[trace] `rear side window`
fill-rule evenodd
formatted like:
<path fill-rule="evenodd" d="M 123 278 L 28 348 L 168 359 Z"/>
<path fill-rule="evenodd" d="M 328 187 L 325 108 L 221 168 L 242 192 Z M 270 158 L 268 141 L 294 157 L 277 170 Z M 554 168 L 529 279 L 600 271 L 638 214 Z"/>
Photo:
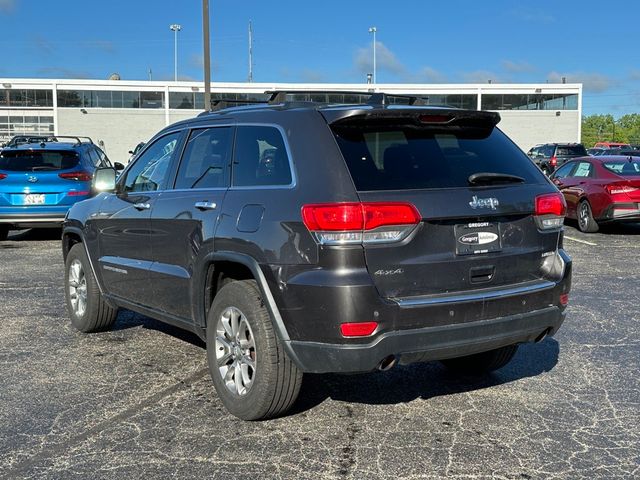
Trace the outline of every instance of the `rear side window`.
<path fill-rule="evenodd" d="M 44 150 L 40 151 L 22 150 L 5 150 L 0 153 L 0 170 L 29 172 L 32 171 L 44 171 L 65 170 L 75 168 L 79 162 L 79 157 L 77 153 L 73 151 L 64 151 Z"/>
<path fill-rule="evenodd" d="M 571 162 L 564 165 L 556 171 L 553 175 L 554 178 L 564 178 L 570 176 L 571 172 L 575 166 L 575 163 Z"/>
<path fill-rule="evenodd" d="M 333 128 L 340 149 L 345 159 L 357 190 L 396 190 L 469 187 L 468 177 L 475 173 L 484 172 L 511 174 L 524 178 L 526 183 L 540 183 L 543 179 L 542 175 L 525 154 L 497 129 L 459 128 L 454 130 L 407 127 L 384 128 L 376 127 L 347 126 Z"/>
<path fill-rule="evenodd" d="M 556 150 L 556 156 L 587 156 L 586 149 L 581 145 L 576 145 L 572 146 L 558 146 Z"/>
<path fill-rule="evenodd" d="M 232 129 L 228 127 L 217 127 L 213 128 L 192 130 L 186 145 L 176 181 L 175 189 L 203 188 L 219 188 L 228 186 L 228 168 Z"/>
<path fill-rule="evenodd" d="M 575 171 L 573 174 L 574 177 L 592 177 L 593 175 L 593 169 L 592 165 L 588 162 L 580 162 L 577 166 Z"/>
<path fill-rule="evenodd" d="M 288 157 L 283 138 L 279 130 L 275 127 L 263 126 L 238 126 L 236 134 L 236 141 L 235 156 L 233 166 L 233 186 L 286 186 L 292 184 L 292 176 Z"/>

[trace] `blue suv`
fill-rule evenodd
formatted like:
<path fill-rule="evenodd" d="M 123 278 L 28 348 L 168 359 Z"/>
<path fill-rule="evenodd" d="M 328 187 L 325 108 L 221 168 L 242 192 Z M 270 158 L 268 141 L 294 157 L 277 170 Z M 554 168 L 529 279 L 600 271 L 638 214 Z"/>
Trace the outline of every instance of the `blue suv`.
<path fill-rule="evenodd" d="M 119 163 L 112 164 L 102 150 L 86 137 L 55 137 L 35 143 L 24 143 L 4 148 L 0 153 L 0 240 L 5 240 L 10 229 L 61 226 L 67 212 L 73 204 L 92 195 L 91 182 L 95 169 L 105 167 L 125 168 Z"/>

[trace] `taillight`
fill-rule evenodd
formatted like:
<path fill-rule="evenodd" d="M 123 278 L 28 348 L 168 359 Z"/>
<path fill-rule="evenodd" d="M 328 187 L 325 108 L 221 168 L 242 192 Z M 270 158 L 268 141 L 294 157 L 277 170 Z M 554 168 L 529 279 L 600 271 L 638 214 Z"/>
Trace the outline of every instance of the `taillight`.
<path fill-rule="evenodd" d="M 558 166 L 557 165 L 557 158 L 555 155 L 550 158 L 550 165 L 554 167 Z"/>
<path fill-rule="evenodd" d="M 565 307 L 568 305 L 569 301 L 569 294 L 567 293 L 560 295 L 559 299 L 561 306 Z"/>
<path fill-rule="evenodd" d="M 316 237 L 321 244 L 329 244 L 382 243 L 399 241 L 407 237 L 420 221 L 421 217 L 415 206 L 409 203 L 391 202 L 371 202 L 367 203 L 356 202 L 352 203 L 309 204 L 302 207 L 302 217 L 305 225 Z"/>
<path fill-rule="evenodd" d="M 618 184 L 612 184 L 604 187 L 606 191 L 610 194 L 615 194 L 630 193 L 639 189 L 630 185 Z"/>
<path fill-rule="evenodd" d="M 566 203 L 564 197 L 561 193 L 553 193 L 536 196 L 535 200 L 535 209 L 534 213 L 539 227 L 542 229 L 549 229 L 561 227 L 563 225 L 564 217 L 566 213 Z"/>
<path fill-rule="evenodd" d="M 2 180 L 6 178 L 7 178 L 7 174 L 0 173 L 0 180 Z"/>
<path fill-rule="evenodd" d="M 91 181 L 92 177 L 91 173 L 84 171 L 77 171 L 73 172 L 66 172 L 58 174 L 59 177 L 64 179 L 78 181 Z"/>
<path fill-rule="evenodd" d="M 344 323 L 340 325 L 341 334 L 345 337 L 357 337 L 368 336 L 372 334 L 377 328 L 377 322 L 359 322 L 355 323 Z"/>

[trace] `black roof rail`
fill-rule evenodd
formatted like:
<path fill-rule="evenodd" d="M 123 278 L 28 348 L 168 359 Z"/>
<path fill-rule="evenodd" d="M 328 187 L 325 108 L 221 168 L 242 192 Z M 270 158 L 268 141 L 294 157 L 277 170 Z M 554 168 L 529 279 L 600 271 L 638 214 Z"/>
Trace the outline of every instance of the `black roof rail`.
<path fill-rule="evenodd" d="M 90 137 L 84 136 L 76 136 L 60 135 L 56 135 L 52 141 L 54 141 L 59 142 L 61 138 L 64 139 L 71 139 L 75 140 L 77 144 L 87 143 L 92 144 L 94 143 Z"/>
<path fill-rule="evenodd" d="M 391 98 L 400 98 L 407 99 L 408 106 L 424 106 L 428 105 L 428 97 L 423 97 L 415 95 L 386 93 L 387 92 L 361 91 L 333 90 L 277 90 L 273 91 L 265 91 L 266 94 L 271 94 L 268 104 L 274 104 L 285 103 L 287 95 L 329 95 L 333 94 L 340 95 L 350 95 L 369 96 L 369 100 L 366 103 L 373 106 L 388 105 Z"/>
<path fill-rule="evenodd" d="M 264 104 L 268 103 L 268 100 L 263 100 L 241 99 L 219 99 L 212 102 L 211 111 L 216 111 L 231 107 L 232 106 L 245 105 L 260 104 Z"/>

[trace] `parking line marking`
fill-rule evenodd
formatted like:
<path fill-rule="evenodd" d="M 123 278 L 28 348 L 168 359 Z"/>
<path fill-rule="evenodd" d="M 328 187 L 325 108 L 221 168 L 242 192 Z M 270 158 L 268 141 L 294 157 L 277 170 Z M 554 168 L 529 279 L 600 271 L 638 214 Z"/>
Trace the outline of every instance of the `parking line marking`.
<path fill-rule="evenodd" d="M 592 246 L 597 246 L 597 244 L 592 242 L 587 241 L 578 239 L 571 237 L 565 235 L 564 238 L 570 240 L 580 243 L 586 244 Z"/>

